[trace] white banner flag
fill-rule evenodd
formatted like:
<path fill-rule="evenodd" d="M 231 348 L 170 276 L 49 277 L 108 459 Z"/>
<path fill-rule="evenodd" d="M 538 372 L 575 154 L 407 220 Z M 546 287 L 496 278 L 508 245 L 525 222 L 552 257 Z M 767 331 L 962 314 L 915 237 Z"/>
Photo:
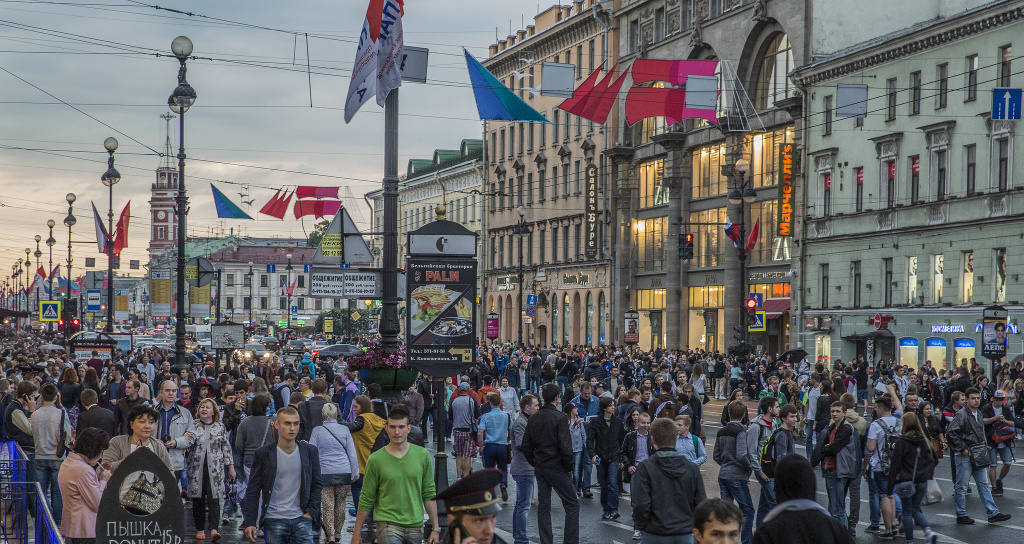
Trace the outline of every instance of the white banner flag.
<path fill-rule="evenodd" d="M 385 0 L 382 11 L 377 58 L 377 102 L 382 108 L 390 91 L 401 86 L 401 65 L 403 54 L 403 32 L 402 17 L 404 13 L 404 0 Z"/>
<path fill-rule="evenodd" d="M 380 37 L 384 0 L 370 0 L 363 26 L 361 31 L 345 107 L 345 122 L 348 123 L 363 104 L 376 94 L 378 41 Z"/>

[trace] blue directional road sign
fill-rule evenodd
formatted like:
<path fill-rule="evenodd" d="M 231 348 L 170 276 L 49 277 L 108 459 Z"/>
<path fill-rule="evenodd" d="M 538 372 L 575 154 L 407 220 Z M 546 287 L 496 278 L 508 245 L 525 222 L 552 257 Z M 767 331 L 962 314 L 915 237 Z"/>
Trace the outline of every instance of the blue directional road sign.
<path fill-rule="evenodd" d="M 313 266 L 312 264 L 305 264 L 304 267 L 304 273 L 308 273 L 312 270 Z"/>
<path fill-rule="evenodd" d="M 267 273 L 276 273 L 276 265 L 274 264 L 267 264 L 266 267 Z"/>
<path fill-rule="evenodd" d="M 61 318 L 61 301 L 39 301 L 39 321 L 48 322 L 58 322 Z"/>
<path fill-rule="evenodd" d="M 537 295 L 533 294 L 529 294 L 527 295 L 526 296 L 526 304 L 529 306 L 536 306 L 538 301 L 538 299 Z"/>
<path fill-rule="evenodd" d="M 993 99 L 991 117 L 992 120 L 1021 120 L 1022 111 L 1022 89 L 1018 88 L 995 88 L 993 91 Z"/>
<path fill-rule="evenodd" d="M 748 298 L 753 298 L 757 300 L 757 308 L 763 308 L 764 296 L 762 293 L 749 293 Z"/>
<path fill-rule="evenodd" d="M 292 314 L 296 314 L 298 311 L 298 309 L 296 305 L 292 305 L 294 306 L 291 306 L 291 312 Z"/>

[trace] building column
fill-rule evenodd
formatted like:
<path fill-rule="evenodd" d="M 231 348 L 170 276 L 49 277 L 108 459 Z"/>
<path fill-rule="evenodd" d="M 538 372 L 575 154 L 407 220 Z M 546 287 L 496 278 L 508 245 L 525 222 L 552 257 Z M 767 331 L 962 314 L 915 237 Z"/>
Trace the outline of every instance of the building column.
<path fill-rule="evenodd" d="M 633 152 L 632 148 L 619 147 L 607 150 L 606 155 L 610 156 L 613 162 L 614 184 L 612 190 L 615 215 L 614 221 L 616 241 L 613 261 L 610 266 L 615 267 L 614 282 L 609 292 L 610 317 L 608 325 L 608 344 L 621 345 L 623 341 L 623 314 L 632 307 L 630 287 L 635 280 L 635 268 L 632 263 L 632 209 L 631 205 L 632 179 L 630 175 Z"/>
<path fill-rule="evenodd" d="M 683 293 L 685 289 L 682 273 L 682 261 L 679 254 L 680 233 L 683 222 L 683 188 L 689 184 L 684 183 L 684 177 L 689 178 L 690 169 L 684 167 L 684 149 L 686 141 L 686 134 L 681 132 L 668 132 L 653 137 L 654 141 L 661 145 L 667 152 L 667 158 L 663 174 L 663 184 L 669 188 L 669 203 L 668 222 L 664 246 L 666 269 L 666 315 L 665 320 L 666 348 L 670 350 L 679 349 L 684 345 L 682 331 L 685 318 L 683 308 Z"/>

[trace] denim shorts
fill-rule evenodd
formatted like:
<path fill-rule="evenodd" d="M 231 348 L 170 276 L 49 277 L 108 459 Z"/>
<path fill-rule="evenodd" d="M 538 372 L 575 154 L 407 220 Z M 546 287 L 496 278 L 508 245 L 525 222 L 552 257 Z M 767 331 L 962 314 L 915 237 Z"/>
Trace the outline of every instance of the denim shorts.
<path fill-rule="evenodd" d="M 1008 447 L 989 447 L 988 451 L 991 464 L 994 465 L 1001 459 L 1003 465 L 1008 465 L 1012 463 L 1013 457 L 1011 449 Z"/>

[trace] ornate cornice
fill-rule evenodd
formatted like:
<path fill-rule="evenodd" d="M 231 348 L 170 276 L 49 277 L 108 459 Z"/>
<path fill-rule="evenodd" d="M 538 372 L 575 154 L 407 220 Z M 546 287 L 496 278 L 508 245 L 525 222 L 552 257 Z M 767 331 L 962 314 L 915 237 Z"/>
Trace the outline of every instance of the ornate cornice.
<path fill-rule="evenodd" d="M 841 51 L 832 59 L 813 64 L 795 71 L 792 76 L 799 86 L 808 86 L 835 79 L 851 74 L 859 73 L 871 67 L 880 65 L 936 47 L 968 38 L 980 33 L 1021 21 L 1024 17 L 1024 6 L 1018 6 L 1008 9 L 1003 6 L 995 6 L 972 13 L 955 16 L 925 28 L 861 49 Z"/>
<path fill-rule="evenodd" d="M 600 37 L 604 29 L 588 10 L 560 22 L 482 62 L 485 67 L 499 79 L 507 77 L 514 70 L 520 71 L 531 66 L 539 66 L 543 60 L 591 38 Z M 535 61 L 527 67 L 519 59 L 524 56 Z"/>

